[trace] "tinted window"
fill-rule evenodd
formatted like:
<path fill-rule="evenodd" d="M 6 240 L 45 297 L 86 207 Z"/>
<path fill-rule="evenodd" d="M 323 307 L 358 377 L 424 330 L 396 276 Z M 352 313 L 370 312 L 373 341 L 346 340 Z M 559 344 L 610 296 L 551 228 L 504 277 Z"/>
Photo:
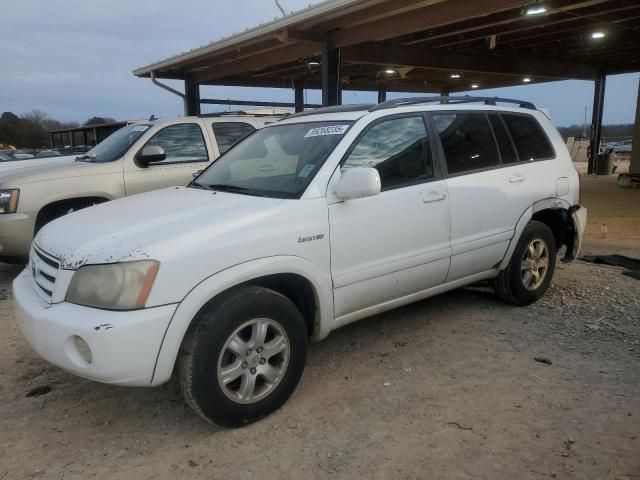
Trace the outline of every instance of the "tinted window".
<path fill-rule="evenodd" d="M 407 117 L 387 120 L 373 126 L 358 142 L 343 165 L 341 170 L 345 171 L 350 168 L 363 166 L 376 168 L 380 174 L 383 190 L 411 184 L 434 176 L 433 162 L 429 140 L 423 118 L 419 117 Z"/>
<path fill-rule="evenodd" d="M 550 143 L 540 125 L 533 117 L 526 115 L 501 114 L 508 128 L 516 148 L 521 161 L 529 161 L 554 158 L 554 152 Z"/>
<path fill-rule="evenodd" d="M 285 198 L 296 198 L 300 196 L 351 126 L 351 122 L 314 122 L 276 125 L 259 130 L 236 146 L 215 162 L 196 179 L 191 186 L 243 194 Z"/>
<path fill-rule="evenodd" d="M 215 135 L 219 150 L 221 155 L 224 153 L 237 143 L 242 140 L 255 131 L 254 127 L 246 123 L 236 122 L 212 122 L 212 128 Z"/>
<path fill-rule="evenodd" d="M 488 121 L 485 114 L 465 113 L 457 114 L 437 114 L 433 116 L 443 149 L 449 175 L 498 165 L 498 153 Z"/>
<path fill-rule="evenodd" d="M 489 117 L 490 121 L 500 153 L 502 162 L 504 164 L 510 164 L 518 161 L 514 148 L 508 133 L 499 115 L 495 114 L 490 114 Z"/>
<path fill-rule="evenodd" d="M 166 127 L 161 130 L 149 140 L 145 146 L 159 146 L 163 148 L 166 154 L 166 159 L 159 163 L 174 162 L 185 162 L 204 161 L 208 160 L 207 150 L 201 128 L 196 124 L 177 124 Z"/>

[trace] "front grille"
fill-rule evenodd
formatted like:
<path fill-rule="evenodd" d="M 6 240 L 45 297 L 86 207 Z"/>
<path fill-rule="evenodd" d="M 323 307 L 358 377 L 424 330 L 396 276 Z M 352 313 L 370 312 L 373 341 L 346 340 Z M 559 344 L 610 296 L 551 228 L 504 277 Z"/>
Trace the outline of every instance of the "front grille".
<path fill-rule="evenodd" d="M 36 289 L 39 296 L 49 303 L 51 303 L 53 293 L 55 284 L 59 269 L 59 262 L 52 256 L 46 253 L 34 245 L 31 251 L 29 264 L 29 268 L 32 274 Z"/>

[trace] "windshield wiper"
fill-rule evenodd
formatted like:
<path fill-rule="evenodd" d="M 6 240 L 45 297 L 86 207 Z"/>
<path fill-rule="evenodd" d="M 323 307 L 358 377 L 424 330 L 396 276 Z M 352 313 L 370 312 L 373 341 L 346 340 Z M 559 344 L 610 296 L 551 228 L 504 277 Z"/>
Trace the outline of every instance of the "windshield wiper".
<path fill-rule="evenodd" d="M 212 184 L 205 187 L 211 190 L 225 191 L 231 193 L 237 193 L 255 196 L 265 197 L 265 195 L 257 190 L 252 189 L 244 187 L 237 186 L 224 184 Z"/>

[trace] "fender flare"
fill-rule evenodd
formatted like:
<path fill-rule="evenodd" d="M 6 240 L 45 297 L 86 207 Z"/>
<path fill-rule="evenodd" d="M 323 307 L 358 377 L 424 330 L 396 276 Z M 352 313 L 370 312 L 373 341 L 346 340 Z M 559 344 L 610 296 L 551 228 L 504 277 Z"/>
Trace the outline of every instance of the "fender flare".
<path fill-rule="evenodd" d="M 182 299 L 166 329 L 157 357 L 151 382 L 152 387 L 167 382 L 172 374 L 182 341 L 192 321 L 203 307 L 216 296 L 236 286 L 264 276 L 280 274 L 295 274 L 305 278 L 310 282 L 315 293 L 317 306 L 313 340 L 320 340 L 326 337 L 333 327 L 334 315 L 333 294 L 331 278 L 329 274 L 321 271 L 310 261 L 298 256 L 273 256 L 254 260 L 233 266 L 212 275 L 200 282 Z"/>

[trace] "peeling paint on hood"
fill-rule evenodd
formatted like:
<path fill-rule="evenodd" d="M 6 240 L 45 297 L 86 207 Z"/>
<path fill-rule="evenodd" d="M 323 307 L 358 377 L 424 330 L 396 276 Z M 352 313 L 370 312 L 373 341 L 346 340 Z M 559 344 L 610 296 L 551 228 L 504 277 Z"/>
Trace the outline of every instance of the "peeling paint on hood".
<path fill-rule="evenodd" d="M 85 264 L 103 264 L 152 258 L 161 261 L 165 258 L 174 256 L 185 249 L 195 248 L 204 241 L 209 242 L 225 237 L 259 222 L 271 222 L 277 217 L 278 207 L 284 200 L 180 187 L 173 187 L 120 199 L 91 207 L 60 218 L 45 226 L 35 238 L 35 243 L 42 249 L 60 260 L 62 269 L 74 270 Z"/>

